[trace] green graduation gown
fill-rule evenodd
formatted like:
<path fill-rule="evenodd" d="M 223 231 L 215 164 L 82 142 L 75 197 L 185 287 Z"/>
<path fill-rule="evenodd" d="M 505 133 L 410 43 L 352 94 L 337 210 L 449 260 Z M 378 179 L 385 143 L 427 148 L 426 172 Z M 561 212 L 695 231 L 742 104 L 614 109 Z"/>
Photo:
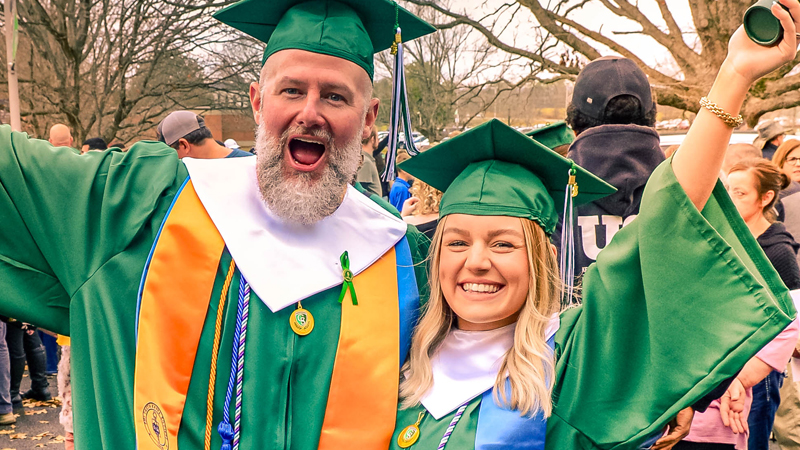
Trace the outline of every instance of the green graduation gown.
<path fill-rule="evenodd" d="M 8 125 L 0 129 L 0 313 L 72 337 L 72 381 L 76 448 L 85 449 L 135 449 L 133 399 L 137 292 L 145 262 L 170 204 L 188 174 L 173 149 L 156 142 L 137 143 L 128 153 L 98 152 L 81 156 L 56 150 L 45 141 L 30 139 L 24 133 L 12 133 Z M 301 340 L 288 326 L 291 307 L 272 313 L 256 295 L 252 295 L 244 380 L 245 400 L 243 407 L 241 449 L 317 449 L 338 340 L 341 311 L 338 286 L 303 300 L 303 306 L 315 315 L 316 328 Z M 180 449 L 203 449 L 208 382 L 215 319 L 219 298 L 231 257 L 227 250 L 221 258 L 198 350 L 178 438 Z M 235 324 L 239 275 L 237 270 L 226 302 L 218 365 L 212 449 L 221 446 L 215 426 L 221 421 Z M 410 226 L 407 234 L 414 262 L 422 262 L 427 254 L 427 239 Z M 426 286 L 424 265 L 415 265 L 418 286 Z"/>
<path fill-rule="evenodd" d="M 680 410 L 692 405 L 721 382 L 735 375 L 751 357 L 792 322 L 796 314 L 789 293 L 751 234 L 719 182 L 703 211 L 698 211 L 685 194 L 667 161 L 657 168 L 645 189 L 640 216 L 618 233 L 583 277 L 583 305 L 563 312 L 555 339 L 556 377 L 552 395 L 554 410 L 547 422 L 545 449 L 629 449 L 648 448 Z M 475 448 L 481 402 L 487 397 L 472 399 L 446 445 L 448 449 L 469 450 Z M 421 421 L 419 439 L 410 449 L 435 450 L 455 414 L 455 410 L 436 421 L 428 412 Z M 416 422 L 423 406 L 399 411 L 391 449 L 399 449 L 397 438 L 403 428 Z"/>

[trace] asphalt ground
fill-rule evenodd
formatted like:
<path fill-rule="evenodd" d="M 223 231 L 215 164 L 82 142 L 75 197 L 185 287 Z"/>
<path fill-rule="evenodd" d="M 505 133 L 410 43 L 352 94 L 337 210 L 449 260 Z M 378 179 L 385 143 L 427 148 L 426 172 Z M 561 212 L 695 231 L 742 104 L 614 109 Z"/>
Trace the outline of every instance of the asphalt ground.
<path fill-rule="evenodd" d="M 64 428 L 59 422 L 59 414 L 61 410 L 60 403 L 57 398 L 57 385 L 55 376 L 48 376 L 50 392 L 54 399 L 49 402 L 23 401 L 23 408 L 14 411 L 17 416 L 17 423 L 7 426 L 0 426 L 0 450 L 25 450 L 41 448 L 58 449 L 64 449 Z M 25 392 L 30 387 L 30 380 L 26 373 L 23 379 L 21 391 Z"/>

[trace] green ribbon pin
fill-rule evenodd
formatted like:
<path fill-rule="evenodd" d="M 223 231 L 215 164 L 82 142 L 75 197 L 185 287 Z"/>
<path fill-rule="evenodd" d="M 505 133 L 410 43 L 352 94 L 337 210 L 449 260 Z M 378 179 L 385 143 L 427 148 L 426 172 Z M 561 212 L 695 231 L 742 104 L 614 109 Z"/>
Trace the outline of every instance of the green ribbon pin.
<path fill-rule="evenodd" d="M 350 290 L 353 305 L 358 305 L 356 293 L 353 282 L 354 275 L 350 269 L 349 256 L 346 250 L 340 257 L 344 282 L 343 283 L 339 299 L 341 304 L 348 289 Z"/>

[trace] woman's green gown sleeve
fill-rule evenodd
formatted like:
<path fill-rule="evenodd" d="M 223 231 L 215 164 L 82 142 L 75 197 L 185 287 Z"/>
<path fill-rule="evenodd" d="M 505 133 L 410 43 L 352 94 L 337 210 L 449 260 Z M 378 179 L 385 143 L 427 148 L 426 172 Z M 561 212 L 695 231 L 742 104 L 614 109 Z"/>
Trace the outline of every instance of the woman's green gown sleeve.
<path fill-rule="evenodd" d="M 638 449 L 644 443 L 653 441 L 678 411 L 693 404 L 722 381 L 734 375 L 759 350 L 790 323 L 796 315 L 789 294 L 719 182 L 703 211 L 697 211 L 676 179 L 668 160 L 656 169 L 646 187 L 639 216 L 617 234 L 583 276 L 583 306 L 564 312 L 556 339 L 556 382 L 553 389 L 554 411 L 548 422 L 547 449 Z"/>

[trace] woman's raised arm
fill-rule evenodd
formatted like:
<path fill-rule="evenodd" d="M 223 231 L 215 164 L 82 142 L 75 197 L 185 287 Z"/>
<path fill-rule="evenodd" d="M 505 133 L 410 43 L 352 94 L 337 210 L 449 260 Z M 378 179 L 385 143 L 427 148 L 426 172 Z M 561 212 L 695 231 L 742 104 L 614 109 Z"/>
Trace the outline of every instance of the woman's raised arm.
<path fill-rule="evenodd" d="M 796 0 L 779 0 L 781 4 L 788 8 L 789 12 L 774 3 L 771 11 L 779 19 L 784 30 L 784 37 L 778 45 L 771 47 L 765 47 L 751 42 L 741 26 L 734 34 L 729 43 L 728 54 L 721 67 L 707 98 L 719 108 L 732 116 L 738 115 L 746 95 L 753 82 L 792 60 L 797 52 L 797 38 L 796 31 L 800 26 L 800 3 Z M 674 158 L 672 164 L 675 176 L 688 196 L 698 209 L 703 209 L 715 185 L 733 129 L 707 108 L 703 107 L 699 112 L 686 137 Z"/>

